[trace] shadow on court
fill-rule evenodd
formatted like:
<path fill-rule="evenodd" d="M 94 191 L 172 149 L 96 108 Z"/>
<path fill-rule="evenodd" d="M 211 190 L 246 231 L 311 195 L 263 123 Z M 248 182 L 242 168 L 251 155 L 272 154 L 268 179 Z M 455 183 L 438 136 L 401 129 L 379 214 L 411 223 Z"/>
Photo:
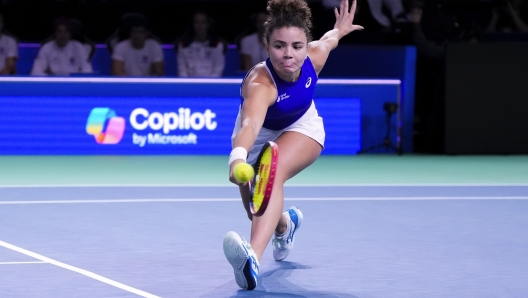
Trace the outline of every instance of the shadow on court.
<path fill-rule="evenodd" d="M 279 267 L 262 273 L 259 277 L 259 283 L 256 289 L 252 291 L 240 290 L 230 297 L 286 297 L 307 298 L 311 297 L 324 298 L 342 297 L 351 298 L 357 298 L 359 297 L 343 293 L 314 291 L 304 288 L 294 284 L 289 281 L 288 278 L 295 270 L 309 270 L 313 268 L 311 267 L 292 262 L 283 261 L 281 262 L 276 262 Z M 235 281 L 233 281 L 223 285 L 215 290 L 202 297 L 209 297 L 223 294 L 227 291 L 233 290 L 238 288 Z"/>

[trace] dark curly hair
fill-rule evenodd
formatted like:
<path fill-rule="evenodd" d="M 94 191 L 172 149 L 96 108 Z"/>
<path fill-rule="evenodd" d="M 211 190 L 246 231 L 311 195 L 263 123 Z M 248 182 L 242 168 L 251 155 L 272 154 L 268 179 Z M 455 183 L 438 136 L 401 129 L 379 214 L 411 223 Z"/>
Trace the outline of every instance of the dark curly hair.
<path fill-rule="evenodd" d="M 312 15 L 311 11 L 307 3 L 303 0 L 269 0 L 267 4 L 267 10 L 269 14 L 265 27 L 264 40 L 266 44 L 269 44 L 269 38 L 271 34 L 275 29 L 279 29 L 285 27 L 296 27 L 302 29 L 305 33 L 309 42 L 312 41 L 312 37 L 311 33 L 312 23 L 311 19 Z"/>

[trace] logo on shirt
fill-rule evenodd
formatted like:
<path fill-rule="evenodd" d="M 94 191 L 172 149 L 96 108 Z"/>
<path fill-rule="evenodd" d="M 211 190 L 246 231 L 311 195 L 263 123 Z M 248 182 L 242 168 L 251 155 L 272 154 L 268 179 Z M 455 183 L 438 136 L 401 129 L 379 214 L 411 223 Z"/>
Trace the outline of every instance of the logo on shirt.
<path fill-rule="evenodd" d="M 96 107 L 89 114 L 86 126 L 86 132 L 89 134 L 94 136 L 97 143 L 100 144 L 116 144 L 120 142 L 123 136 L 125 128 L 125 118 L 116 116 L 115 111 L 105 107 Z"/>
<path fill-rule="evenodd" d="M 4 48 L 2 47 L 0 47 L 0 54 L 4 54 Z"/>
<path fill-rule="evenodd" d="M 75 65 L 75 57 L 70 57 L 69 61 L 70 63 L 70 65 Z"/>
<path fill-rule="evenodd" d="M 276 103 L 277 101 L 277 103 L 290 97 L 290 95 L 288 95 L 285 93 L 279 96 L 278 97 Z"/>
<path fill-rule="evenodd" d="M 306 89 L 307 88 L 311 85 L 312 79 L 313 78 L 309 77 L 305 85 Z"/>

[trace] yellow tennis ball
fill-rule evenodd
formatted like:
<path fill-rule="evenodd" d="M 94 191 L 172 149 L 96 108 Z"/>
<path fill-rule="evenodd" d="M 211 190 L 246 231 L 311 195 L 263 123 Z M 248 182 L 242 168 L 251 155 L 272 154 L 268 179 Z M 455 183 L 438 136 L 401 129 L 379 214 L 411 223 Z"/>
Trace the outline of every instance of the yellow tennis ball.
<path fill-rule="evenodd" d="M 254 178 L 254 170 L 252 166 L 246 163 L 239 163 L 234 167 L 233 172 L 233 174 L 236 180 L 240 182 L 247 182 Z"/>

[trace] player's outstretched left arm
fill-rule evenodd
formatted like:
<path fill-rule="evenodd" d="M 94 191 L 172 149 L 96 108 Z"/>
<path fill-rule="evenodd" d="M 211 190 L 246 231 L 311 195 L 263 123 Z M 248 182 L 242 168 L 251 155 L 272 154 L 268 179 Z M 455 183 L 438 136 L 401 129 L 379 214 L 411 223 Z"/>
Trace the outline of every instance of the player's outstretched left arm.
<path fill-rule="evenodd" d="M 331 50 L 337 47 L 339 40 L 343 37 L 354 31 L 365 29 L 362 26 L 353 24 L 354 17 L 356 9 L 357 0 L 354 0 L 349 10 L 349 0 L 341 0 L 340 8 L 334 8 L 334 10 L 336 21 L 333 29 L 325 33 L 319 40 L 313 41 L 309 44 L 308 52 L 318 74 L 322 69 L 326 61 Z"/>

